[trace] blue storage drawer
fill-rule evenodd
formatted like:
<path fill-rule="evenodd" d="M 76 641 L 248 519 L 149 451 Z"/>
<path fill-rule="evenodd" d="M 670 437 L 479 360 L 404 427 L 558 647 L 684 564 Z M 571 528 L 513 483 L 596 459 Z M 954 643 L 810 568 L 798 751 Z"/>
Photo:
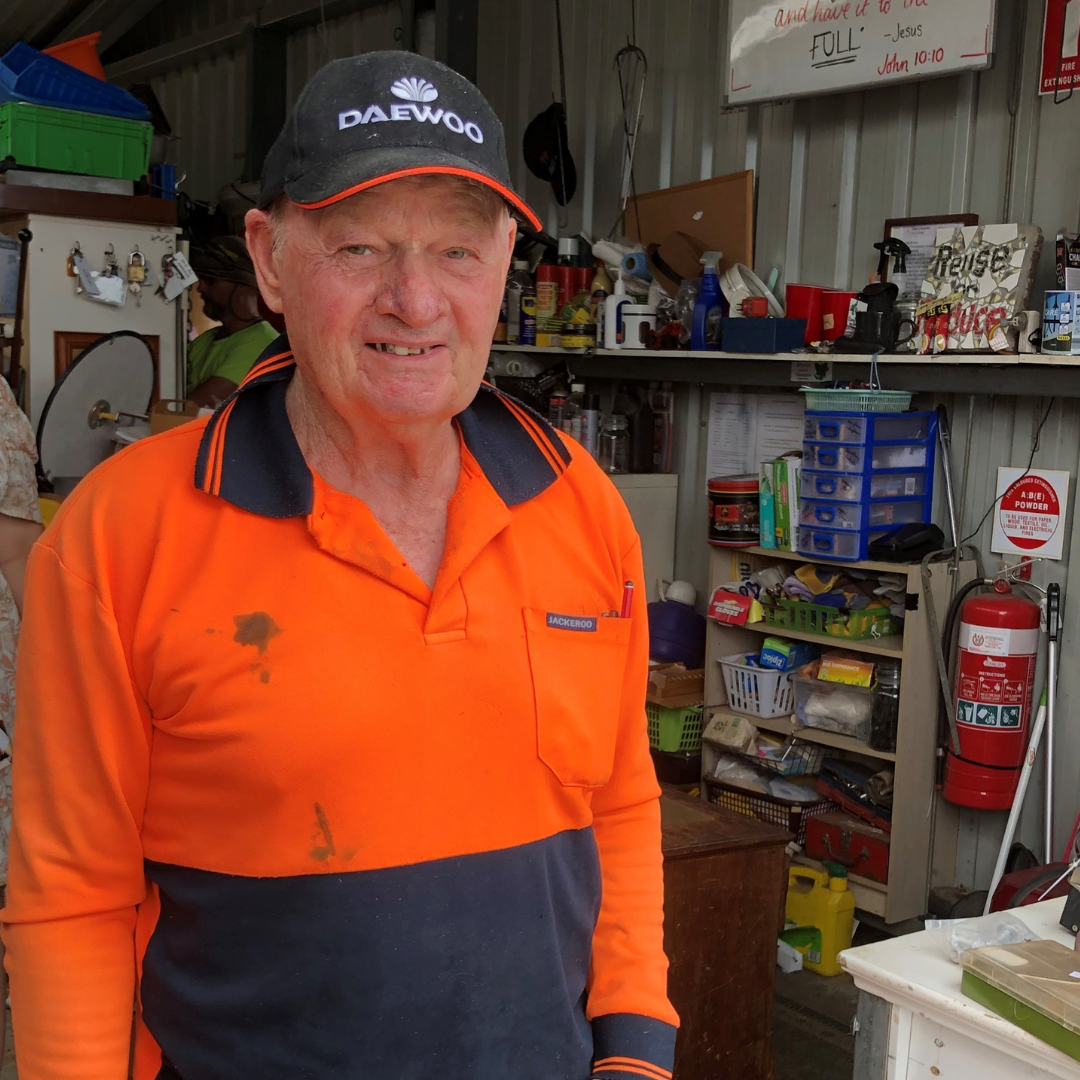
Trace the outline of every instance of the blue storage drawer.
<path fill-rule="evenodd" d="M 931 472 L 934 460 L 934 444 L 930 442 L 908 444 L 876 444 L 871 446 L 803 443 L 803 467 L 815 471 L 854 473 L 864 473 L 882 470 L 923 471 Z"/>
<path fill-rule="evenodd" d="M 804 441 L 820 443 L 830 442 L 858 444 L 889 442 L 920 442 L 936 436 L 936 412 L 895 413 L 829 413 L 807 409 L 804 413 Z"/>
<path fill-rule="evenodd" d="M 799 528 L 799 549 L 801 554 L 847 561 L 860 561 L 867 559 L 868 537 L 867 531 L 847 531 L 810 528 Z"/>
<path fill-rule="evenodd" d="M 801 487 L 800 494 L 803 499 L 821 499 L 853 503 L 861 502 L 865 498 L 873 499 L 900 498 L 928 498 L 932 493 L 932 480 L 926 470 L 913 470 L 909 472 L 875 472 L 868 474 L 852 474 L 836 472 L 817 472 L 804 468 L 801 472 Z"/>
<path fill-rule="evenodd" d="M 721 346 L 724 351 L 737 352 L 759 352 L 764 353 L 789 352 L 803 347 L 807 323 L 807 319 L 726 317 L 721 319 Z"/>

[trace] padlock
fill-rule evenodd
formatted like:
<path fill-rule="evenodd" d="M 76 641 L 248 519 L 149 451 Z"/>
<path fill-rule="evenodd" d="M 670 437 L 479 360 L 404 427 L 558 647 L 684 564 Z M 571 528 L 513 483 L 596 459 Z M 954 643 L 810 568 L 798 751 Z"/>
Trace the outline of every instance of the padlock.
<path fill-rule="evenodd" d="M 103 274 L 109 276 L 120 276 L 120 270 L 118 261 L 113 244 L 109 243 L 105 251 Z"/>
<path fill-rule="evenodd" d="M 129 283 L 141 285 L 145 283 L 147 274 L 145 257 L 137 247 L 129 256 L 129 260 L 127 270 L 127 279 Z"/>

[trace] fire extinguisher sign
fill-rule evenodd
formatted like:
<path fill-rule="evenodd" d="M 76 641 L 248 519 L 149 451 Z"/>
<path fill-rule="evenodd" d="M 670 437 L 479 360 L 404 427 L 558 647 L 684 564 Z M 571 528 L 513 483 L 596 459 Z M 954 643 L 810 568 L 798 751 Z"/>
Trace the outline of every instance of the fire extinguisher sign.
<path fill-rule="evenodd" d="M 1050 559 L 1062 559 L 1064 540 L 1064 525 L 1068 501 L 1069 473 L 1064 471 L 1040 470 L 1026 471 L 1018 468 L 998 468 L 997 501 L 991 550 L 1000 553 L 1022 554 Z"/>

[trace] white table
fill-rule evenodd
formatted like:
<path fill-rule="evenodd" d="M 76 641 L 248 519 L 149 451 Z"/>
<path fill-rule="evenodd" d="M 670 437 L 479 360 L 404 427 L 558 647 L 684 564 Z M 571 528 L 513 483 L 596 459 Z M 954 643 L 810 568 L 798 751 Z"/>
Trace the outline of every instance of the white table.
<path fill-rule="evenodd" d="M 961 994 L 961 967 L 951 962 L 925 931 L 842 952 L 839 961 L 861 991 L 859 1040 L 863 1045 L 856 1057 L 857 1080 L 913 1080 L 940 1076 L 944 1080 L 1080 1080 L 1080 1063 Z M 1058 898 L 1019 909 L 1014 913 L 1039 937 L 1055 940 L 1071 948 L 1074 940 L 1058 923 L 1065 900 Z M 883 1032 L 872 1028 L 887 1022 L 887 1043 Z M 885 1005 L 866 998 L 867 993 L 889 1004 Z M 869 1052 L 870 1042 L 876 1043 L 877 1052 Z"/>

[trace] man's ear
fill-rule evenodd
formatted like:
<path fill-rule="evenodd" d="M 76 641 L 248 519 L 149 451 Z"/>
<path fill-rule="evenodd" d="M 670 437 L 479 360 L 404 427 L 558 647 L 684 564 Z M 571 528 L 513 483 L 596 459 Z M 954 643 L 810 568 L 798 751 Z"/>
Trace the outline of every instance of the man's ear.
<path fill-rule="evenodd" d="M 253 262 L 261 294 L 268 308 L 275 313 L 283 312 L 280 281 L 276 267 L 273 235 L 269 215 L 265 210 L 253 209 L 248 211 L 245 217 L 245 240 Z"/>

